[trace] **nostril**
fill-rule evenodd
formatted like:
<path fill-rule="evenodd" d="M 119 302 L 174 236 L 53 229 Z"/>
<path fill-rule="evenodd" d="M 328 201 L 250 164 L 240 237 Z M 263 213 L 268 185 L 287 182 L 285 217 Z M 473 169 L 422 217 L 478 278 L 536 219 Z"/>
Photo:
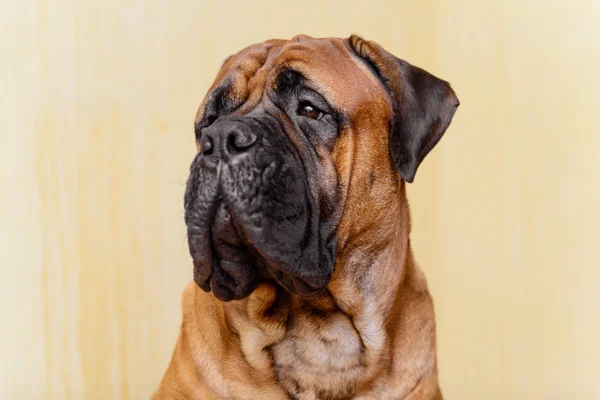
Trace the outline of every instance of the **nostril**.
<path fill-rule="evenodd" d="M 214 147 L 213 142 L 210 136 L 206 135 L 202 138 L 200 145 L 200 151 L 201 149 L 203 155 L 207 155 L 207 156 L 212 154 L 214 150 Z"/>
<path fill-rule="evenodd" d="M 256 141 L 257 137 L 253 132 L 249 131 L 234 131 L 229 134 L 227 138 L 227 146 L 230 153 L 237 153 L 242 152 L 248 149 L 254 145 Z"/>

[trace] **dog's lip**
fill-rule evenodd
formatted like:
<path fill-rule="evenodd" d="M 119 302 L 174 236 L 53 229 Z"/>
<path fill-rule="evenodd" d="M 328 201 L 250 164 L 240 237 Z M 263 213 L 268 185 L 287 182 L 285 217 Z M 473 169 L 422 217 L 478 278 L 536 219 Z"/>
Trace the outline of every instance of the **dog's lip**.
<path fill-rule="evenodd" d="M 306 298 L 314 296 L 319 293 L 328 286 L 331 276 L 328 274 L 320 276 L 310 277 L 302 277 L 282 272 L 278 270 L 275 276 L 275 280 L 283 287 L 290 292 L 294 293 Z"/>
<path fill-rule="evenodd" d="M 248 284 L 243 292 L 236 291 L 234 288 L 220 285 L 213 281 L 211 276 L 208 287 L 210 292 L 217 298 L 222 301 L 240 300 L 247 297 L 251 294 L 258 283 L 258 282 L 255 278 Z"/>
<path fill-rule="evenodd" d="M 253 254 L 257 257 L 253 260 L 258 273 L 250 286 L 255 286 L 261 280 L 260 276 L 262 275 L 262 279 L 272 279 L 289 292 L 300 296 L 306 298 L 312 297 L 323 291 L 327 286 L 331 278 L 330 274 L 318 276 L 300 276 L 282 271 L 277 266 L 271 265 L 262 257 L 255 253 Z M 246 296 L 239 297 L 235 295 L 234 289 L 218 284 L 214 279 L 213 272 L 202 282 L 198 284 L 205 292 L 210 292 L 217 298 L 222 301 L 238 300 Z M 214 264 L 228 263 L 228 260 L 213 260 Z M 213 265 L 213 268 L 223 268 L 219 265 Z M 227 274 L 227 269 L 224 270 Z"/>
<path fill-rule="evenodd" d="M 322 287 L 319 287 L 315 288 L 310 286 L 303 280 L 299 278 L 292 276 L 291 275 L 291 280 L 297 293 L 302 296 L 307 297 L 314 295 L 320 291 Z"/>
<path fill-rule="evenodd" d="M 263 279 L 272 279 L 289 292 L 306 298 L 314 296 L 326 288 L 331 278 L 331 274 L 327 274 L 312 276 L 304 276 L 288 272 L 284 266 L 280 266 L 266 254 L 261 254 L 261 247 L 247 238 L 242 226 L 237 225 L 232 210 L 228 209 L 234 227 L 242 243 L 232 243 L 224 240 L 223 244 L 234 245 L 242 244 L 252 256 L 257 275 L 250 286 L 254 286 Z M 221 285 L 215 281 L 214 268 L 222 268 L 221 263 L 227 262 L 239 263 L 239 260 L 233 260 L 221 259 L 217 257 L 214 231 L 215 227 L 215 221 L 218 211 L 222 204 L 226 203 L 221 196 L 216 196 L 210 209 L 208 229 L 209 229 L 208 238 L 210 244 L 212 263 L 212 269 L 208 276 L 204 276 L 196 282 L 204 291 L 210 292 L 221 301 L 238 300 L 246 296 L 239 297 L 234 288 Z M 194 264 L 198 263 L 199 259 L 195 251 L 191 251 Z M 197 239 L 207 240 L 198 235 Z M 224 273 L 229 273 L 225 268 Z"/>

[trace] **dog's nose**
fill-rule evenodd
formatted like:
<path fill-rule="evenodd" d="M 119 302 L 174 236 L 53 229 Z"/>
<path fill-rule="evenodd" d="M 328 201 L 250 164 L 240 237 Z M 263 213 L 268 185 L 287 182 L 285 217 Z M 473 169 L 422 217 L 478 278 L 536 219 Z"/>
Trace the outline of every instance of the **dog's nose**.
<path fill-rule="evenodd" d="M 200 151 L 203 157 L 208 161 L 216 161 L 221 160 L 226 161 L 230 161 L 239 156 L 250 151 L 254 147 L 257 142 L 257 134 L 249 127 L 241 121 L 229 120 L 218 121 L 209 127 L 203 130 L 200 142 Z"/>

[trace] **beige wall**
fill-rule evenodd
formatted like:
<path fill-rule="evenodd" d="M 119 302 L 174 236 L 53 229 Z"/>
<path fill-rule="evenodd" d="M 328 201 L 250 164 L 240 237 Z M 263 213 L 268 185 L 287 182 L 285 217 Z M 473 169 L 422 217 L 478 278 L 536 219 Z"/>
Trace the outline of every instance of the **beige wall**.
<path fill-rule="evenodd" d="M 426 161 L 409 191 L 414 219 L 413 245 L 427 276 L 436 303 L 441 380 L 447 399 L 600 399 L 600 189 L 600 78 L 600 2 L 521 0 L 490 2 L 480 0 L 271 2 L 265 1 L 85 1 L 63 2 L 3 0 L 0 9 L 0 243 L 0 399 L 146 399 L 157 384 L 171 353 L 180 321 L 179 296 L 191 273 L 182 212 L 183 185 L 194 149 L 192 123 L 195 110 L 223 59 L 245 45 L 273 37 L 288 38 L 300 32 L 318 36 L 348 36 L 352 31 L 382 43 L 388 50 L 450 81 L 463 102 L 447 135 Z"/>

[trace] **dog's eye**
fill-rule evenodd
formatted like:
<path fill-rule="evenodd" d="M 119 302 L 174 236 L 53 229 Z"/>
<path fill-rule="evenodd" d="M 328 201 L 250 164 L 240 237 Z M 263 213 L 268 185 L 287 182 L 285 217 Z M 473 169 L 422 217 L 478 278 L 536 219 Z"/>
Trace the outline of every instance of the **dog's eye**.
<path fill-rule="evenodd" d="M 303 102 L 302 104 L 301 102 L 298 112 L 298 114 L 304 117 L 305 117 L 318 120 L 321 119 L 324 114 L 324 113 L 313 105 L 307 102 Z"/>

